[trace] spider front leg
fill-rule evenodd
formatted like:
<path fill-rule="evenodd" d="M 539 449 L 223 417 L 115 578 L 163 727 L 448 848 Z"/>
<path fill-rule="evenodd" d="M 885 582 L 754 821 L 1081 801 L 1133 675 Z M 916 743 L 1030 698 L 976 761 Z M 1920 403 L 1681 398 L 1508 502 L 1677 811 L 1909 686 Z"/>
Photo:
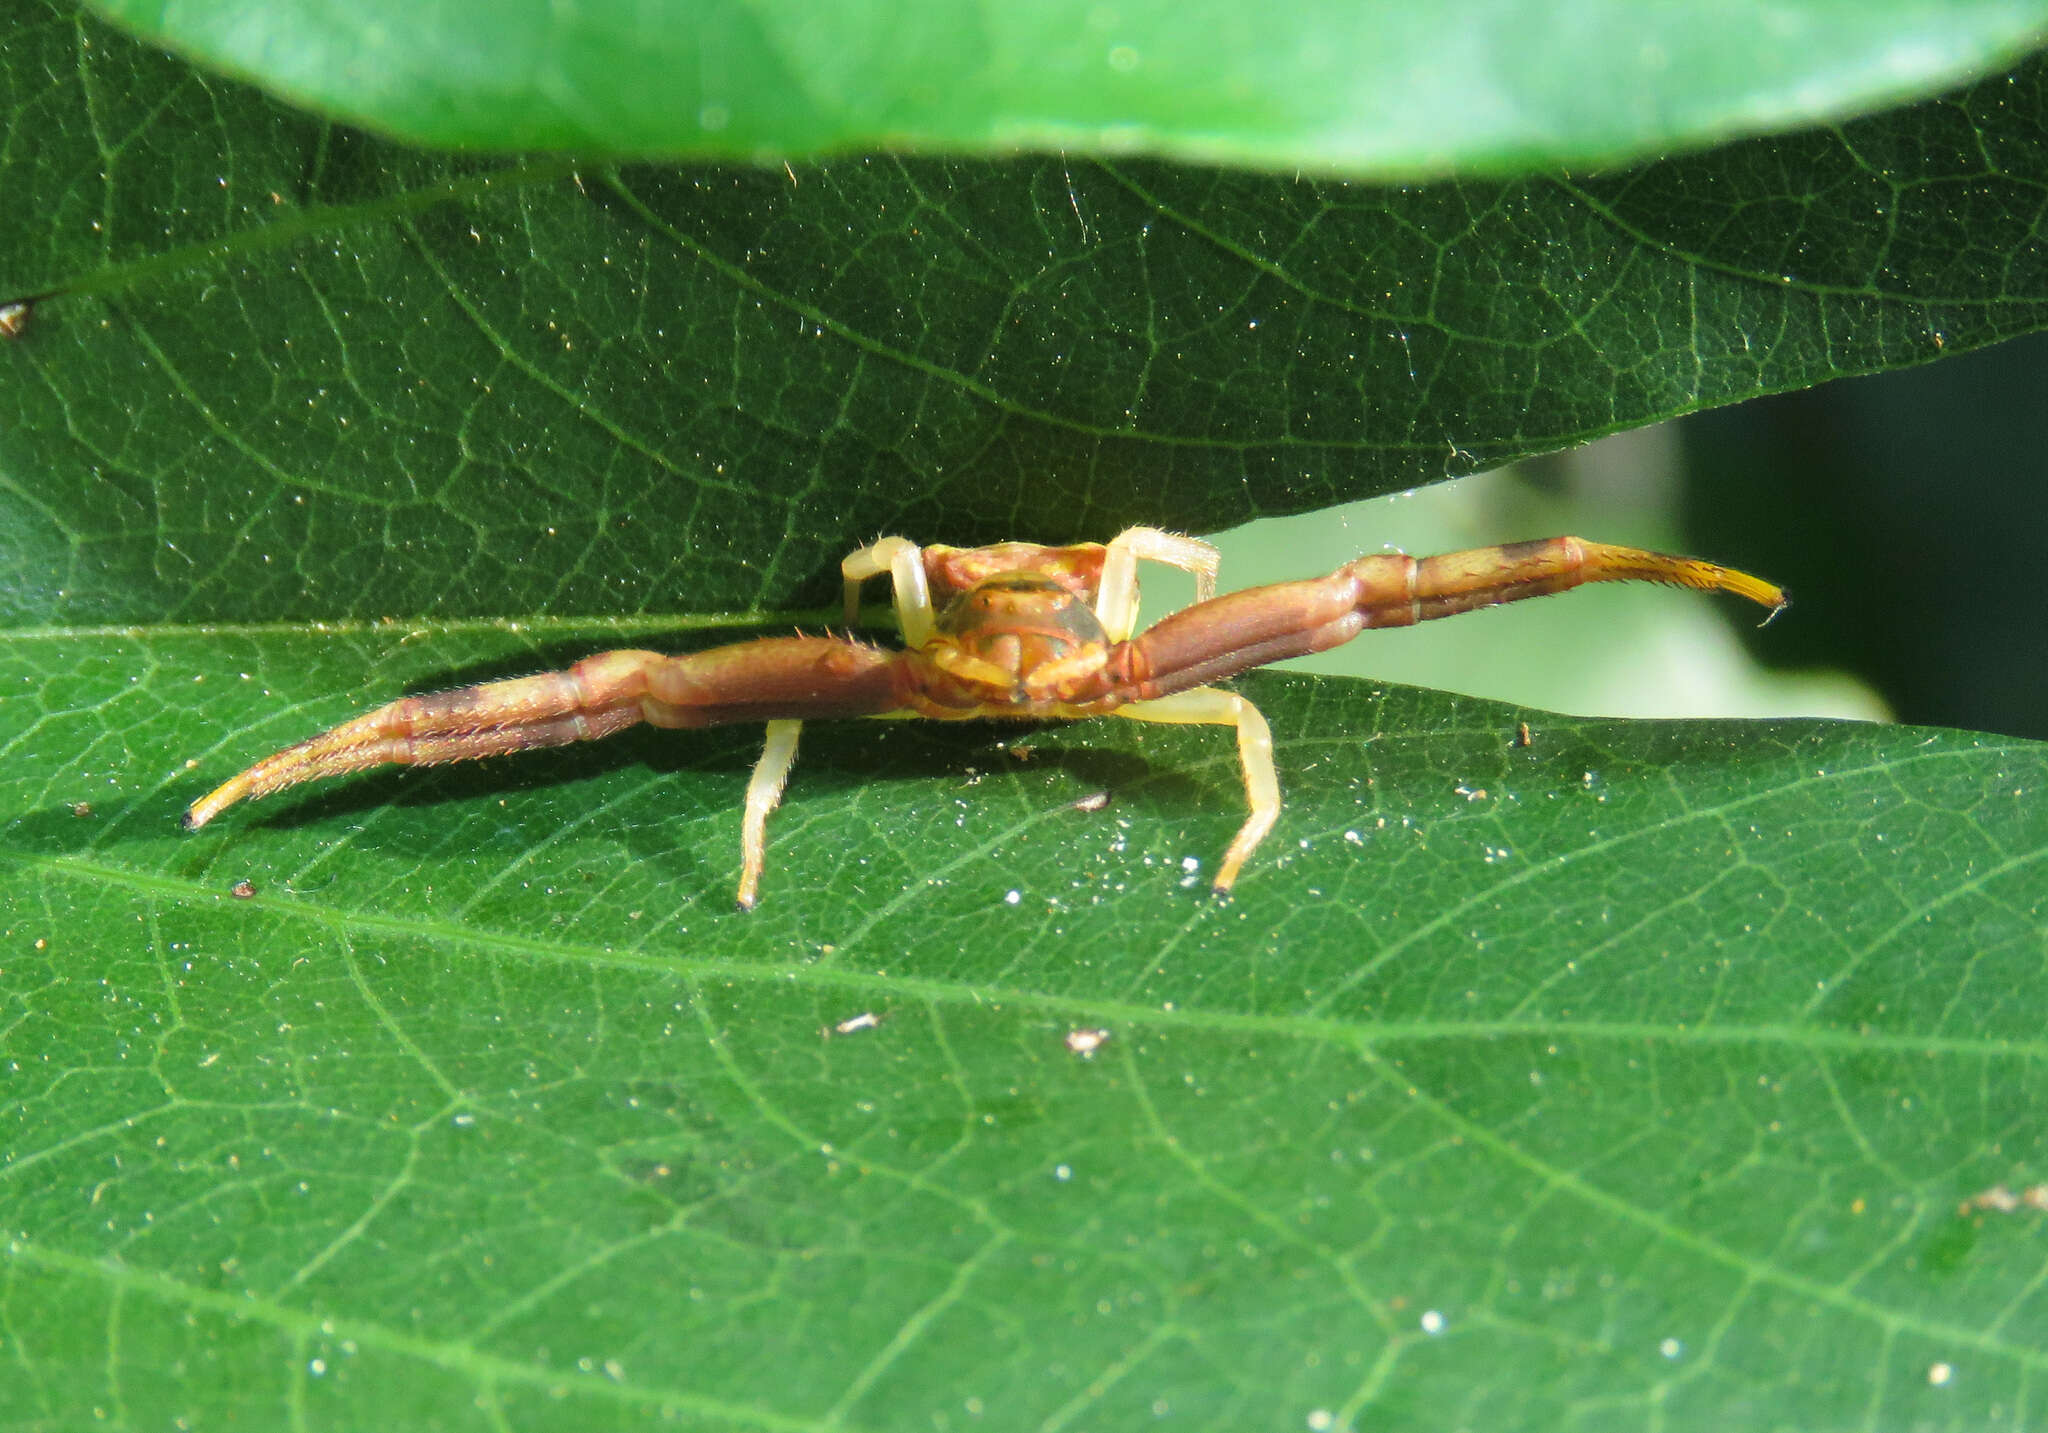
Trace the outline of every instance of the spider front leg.
<path fill-rule="evenodd" d="M 189 807 L 184 819 L 189 830 L 202 827 L 231 805 L 308 781 L 386 765 L 429 765 L 599 739 L 643 721 L 661 727 L 694 727 L 750 721 L 767 722 L 767 741 L 747 788 L 739 898 L 743 907 L 753 905 L 765 857 L 765 821 L 780 800 L 803 718 L 875 715 L 902 707 L 902 655 L 839 639 L 796 637 L 747 642 L 679 656 L 632 650 L 601 653 L 562 671 L 401 699 L 259 761 Z"/>
<path fill-rule="evenodd" d="M 1747 574 L 1701 560 L 1563 537 L 1415 558 L 1399 553 L 1364 555 L 1326 577 L 1278 584 L 1232 593 L 1174 614 L 1114 650 L 1107 674 L 1114 689 L 1135 699 L 1149 699 L 1225 678 L 1258 666 L 1335 647 L 1369 629 L 1408 625 L 1596 583 L 1634 581 L 1727 592 L 1779 612 L 1789 603 L 1781 588 Z"/>

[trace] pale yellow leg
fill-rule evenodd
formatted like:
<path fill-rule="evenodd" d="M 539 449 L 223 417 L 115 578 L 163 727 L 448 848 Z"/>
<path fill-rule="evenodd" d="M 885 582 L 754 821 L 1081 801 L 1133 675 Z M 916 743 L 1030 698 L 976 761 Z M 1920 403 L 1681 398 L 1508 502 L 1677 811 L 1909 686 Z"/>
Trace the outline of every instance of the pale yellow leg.
<path fill-rule="evenodd" d="M 845 584 L 845 617 L 849 628 L 858 624 L 861 586 L 872 577 L 888 574 L 892 579 L 893 601 L 906 647 L 922 648 L 933 633 L 935 620 L 921 549 L 906 538 L 887 536 L 849 555 L 842 563 L 842 574 Z"/>
<path fill-rule="evenodd" d="M 1261 712 L 1245 698 L 1216 687 L 1200 687 L 1158 699 L 1131 703 L 1116 710 L 1118 716 L 1159 723 L 1231 725 L 1235 728 L 1250 814 L 1227 849 L 1212 885 L 1217 892 L 1228 893 L 1245 862 L 1275 824 L 1281 807 L 1270 729 Z"/>
<path fill-rule="evenodd" d="M 1097 617 L 1111 641 L 1125 641 L 1135 632 L 1139 599 L 1136 564 L 1140 560 L 1151 560 L 1189 572 L 1196 578 L 1198 603 L 1214 597 L 1219 559 L 1216 548 L 1201 540 L 1146 527 L 1126 528 L 1107 544 L 1095 606 Z"/>
<path fill-rule="evenodd" d="M 743 866 L 737 897 L 740 907 L 750 910 L 755 906 L 765 859 L 766 819 L 780 803 L 795 755 L 802 722 L 785 719 L 767 721 L 763 751 L 753 770 L 745 795 L 742 838 Z"/>

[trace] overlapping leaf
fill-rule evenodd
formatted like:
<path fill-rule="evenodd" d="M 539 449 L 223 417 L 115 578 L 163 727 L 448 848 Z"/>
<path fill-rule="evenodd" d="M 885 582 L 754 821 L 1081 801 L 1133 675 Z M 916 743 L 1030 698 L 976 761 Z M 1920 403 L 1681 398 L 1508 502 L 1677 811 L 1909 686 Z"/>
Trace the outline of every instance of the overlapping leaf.
<path fill-rule="evenodd" d="M 1382 178 L 1630 159 L 1881 106 L 2006 63 L 2048 34 L 2048 9 L 2035 0 L 1847 0 L 1641 5 L 1622 0 L 1507 5 L 1471 0 L 1414 6 L 1310 0 L 1282 7 L 1226 0 L 1107 7 L 1070 0 L 1015 6 L 762 0 L 742 6 L 590 0 L 572 7 L 529 0 L 468 0 L 425 6 L 370 0 L 339 7 L 294 0 L 175 6 L 156 0 L 98 0 L 98 8 L 139 32 L 328 113 L 422 143 L 502 150 L 541 147 L 646 157 L 736 159 L 884 148 L 1006 154 L 1018 148 L 1135 153 Z"/>
<path fill-rule="evenodd" d="M 11 624 L 753 612 L 829 602 L 837 556 L 885 529 L 944 541 L 1097 537 L 1135 520 L 1200 529 L 1426 481 L 1717 402 L 1957 351 L 2038 326 L 2048 310 L 2035 192 L 2048 99 L 2039 65 L 1954 98 L 1805 137 L 1742 146 L 1603 178 L 1372 189 L 1079 159 L 980 164 L 874 159 L 809 169 L 629 170 L 428 159 L 310 123 L 94 31 L 51 22 L 10 35 L 15 130 L 51 136 L 6 170 L 13 201 L 0 216 L 0 294 L 55 294 L 35 308 L 33 339 L 0 353 L 0 523 L 21 575 L 0 597 Z"/>

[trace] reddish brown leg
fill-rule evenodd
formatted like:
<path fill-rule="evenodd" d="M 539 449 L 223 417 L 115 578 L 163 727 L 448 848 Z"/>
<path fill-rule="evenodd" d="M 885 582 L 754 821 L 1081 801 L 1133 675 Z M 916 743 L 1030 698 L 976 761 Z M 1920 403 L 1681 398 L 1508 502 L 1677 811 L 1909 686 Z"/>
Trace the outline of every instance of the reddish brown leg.
<path fill-rule="evenodd" d="M 744 721 L 770 722 L 770 742 L 749 789 L 742 895 L 751 896 L 760 876 L 766 817 L 780 795 L 801 718 L 871 715 L 898 709 L 901 655 L 836 639 L 798 637 L 750 642 L 679 656 L 632 650 L 601 653 L 560 671 L 399 700 L 259 761 L 190 806 L 185 826 L 197 830 L 229 806 L 304 782 L 387 764 L 426 765 L 599 739 L 642 721 L 664 727 L 693 727 Z"/>
<path fill-rule="evenodd" d="M 1227 595 L 1184 610 L 1112 650 L 1099 678 L 1109 696 L 1135 699 L 1117 713 L 1145 720 L 1227 724 L 1236 726 L 1251 815 L 1225 854 L 1214 884 L 1223 893 L 1277 818 L 1280 802 L 1267 723 L 1245 699 L 1203 685 L 1267 663 L 1339 645 L 1367 628 L 1399 626 L 1602 581 L 1647 581 L 1735 593 L 1777 611 L 1787 603 L 1781 589 L 1746 574 L 1698 560 L 1564 537 L 1417 559 L 1398 554 L 1362 556 L 1326 578 L 1278 584 Z"/>
<path fill-rule="evenodd" d="M 1643 581 L 1735 594 L 1777 611 L 1787 604 L 1781 589 L 1747 574 L 1703 561 L 1563 537 L 1415 559 L 1398 553 L 1357 558 L 1328 577 L 1278 584 L 1226 595 L 1175 614 L 1112 651 L 1107 676 L 1116 691 L 1137 699 L 1151 699 L 1228 677 L 1257 666 L 1340 645 L 1368 628 L 1401 626 L 1598 582 Z"/>
<path fill-rule="evenodd" d="M 641 721 L 646 666 L 666 659 L 652 652 L 616 651 L 585 659 L 572 669 L 399 700 L 276 753 L 251 766 L 193 804 L 184 817 L 187 829 L 201 828 L 228 806 L 306 781 L 345 774 L 384 764 L 427 765 L 597 739 Z"/>

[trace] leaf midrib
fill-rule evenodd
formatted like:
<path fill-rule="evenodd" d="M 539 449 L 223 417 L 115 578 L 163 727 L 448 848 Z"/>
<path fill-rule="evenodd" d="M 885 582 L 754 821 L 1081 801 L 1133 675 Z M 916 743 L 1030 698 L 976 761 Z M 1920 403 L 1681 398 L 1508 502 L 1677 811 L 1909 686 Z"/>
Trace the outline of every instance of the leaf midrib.
<path fill-rule="evenodd" d="M 645 955 L 597 945 L 535 939 L 510 933 L 329 906 L 301 897 L 288 903 L 260 896 L 235 902 L 244 909 L 320 924 L 344 936 L 353 933 L 465 944 L 492 953 L 537 961 L 671 976 L 692 983 L 713 980 L 786 985 L 793 980 L 870 996 L 912 997 L 933 1005 L 987 1009 L 1009 1004 L 1094 1021 L 1109 1020 L 1166 1031 L 1261 1035 L 1341 1046 L 1364 1052 L 1386 1044 L 1452 1040 L 1491 1041 L 1508 1037 L 1653 1041 L 1707 1047 L 1785 1044 L 1821 1051 L 1945 1054 L 2026 1061 L 2048 1059 L 2048 1038 L 2029 1040 L 1906 1034 L 1775 1023 L 1734 1026 L 1545 1019 L 1449 1021 L 1410 1020 L 1358 1022 L 1284 1014 L 1270 1015 L 1131 1002 L 819 965 L 811 960 L 767 963 Z M 0 861 L 54 875 L 171 898 L 185 904 L 230 900 L 209 886 L 101 862 L 0 850 Z"/>

